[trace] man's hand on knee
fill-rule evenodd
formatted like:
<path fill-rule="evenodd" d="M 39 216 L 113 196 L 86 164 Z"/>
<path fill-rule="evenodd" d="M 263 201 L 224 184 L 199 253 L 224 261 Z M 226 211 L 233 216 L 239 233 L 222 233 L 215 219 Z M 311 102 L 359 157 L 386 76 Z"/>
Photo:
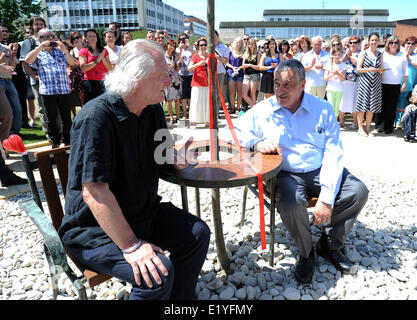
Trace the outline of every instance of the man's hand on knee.
<path fill-rule="evenodd" d="M 132 267 L 134 273 L 136 284 L 141 285 L 140 275 L 142 275 L 148 287 L 152 289 L 153 285 L 149 272 L 158 285 L 162 284 L 162 281 L 156 267 L 159 269 L 164 276 L 168 276 L 168 272 L 165 266 L 155 252 L 158 252 L 164 255 L 164 251 L 160 248 L 150 243 L 145 242 L 140 246 L 141 247 L 132 253 L 124 254 L 126 260 Z"/>
<path fill-rule="evenodd" d="M 330 222 L 331 217 L 332 209 L 333 206 L 320 201 L 317 201 L 313 212 L 314 216 L 313 225 L 317 225 L 326 223 Z"/>

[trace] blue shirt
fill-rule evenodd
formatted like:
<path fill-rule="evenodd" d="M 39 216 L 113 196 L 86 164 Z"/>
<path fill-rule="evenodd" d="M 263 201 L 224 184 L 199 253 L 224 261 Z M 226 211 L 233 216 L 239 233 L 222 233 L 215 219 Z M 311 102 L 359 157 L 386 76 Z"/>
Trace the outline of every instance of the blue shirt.
<path fill-rule="evenodd" d="M 43 49 L 37 56 L 36 62 L 38 66 L 39 86 L 39 94 L 46 95 L 67 94 L 71 93 L 70 82 L 71 82 L 67 74 L 66 66 L 67 67 L 66 57 L 64 53 L 54 48 L 50 53 Z"/>
<path fill-rule="evenodd" d="M 333 205 L 340 186 L 343 170 L 343 150 L 340 138 L 340 129 L 332 105 L 325 100 L 304 92 L 304 96 L 298 110 L 293 114 L 287 109 L 279 105 L 275 96 L 260 102 L 234 122 L 236 133 L 242 147 L 253 148 L 256 143 L 262 140 L 273 140 L 281 147 L 283 159 L 282 170 L 294 173 L 305 173 L 321 168 L 320 175 L 321 192 L 318 199 L 325 203 Z M 224 141 L 233 142 L 229 129 L 222 129 L 220 136 Z"/>

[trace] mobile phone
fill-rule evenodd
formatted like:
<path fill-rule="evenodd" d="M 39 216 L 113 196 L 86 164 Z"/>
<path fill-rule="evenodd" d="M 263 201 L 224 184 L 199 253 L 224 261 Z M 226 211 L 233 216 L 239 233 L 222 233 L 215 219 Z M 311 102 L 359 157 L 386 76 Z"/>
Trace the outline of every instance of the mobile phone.
<path fill-rule="evenodd" d="M 50 44 L 50 47 L 57 47 L 58 45 L 58 43 L 56 42 L 50 42 L 49 46 Z"/>
<path fill-rule="evenodd" d="M 180 40 L 182 41 L 181 42 L 185 44 L 186 43 L 186 39 L 184 38 Z"/>

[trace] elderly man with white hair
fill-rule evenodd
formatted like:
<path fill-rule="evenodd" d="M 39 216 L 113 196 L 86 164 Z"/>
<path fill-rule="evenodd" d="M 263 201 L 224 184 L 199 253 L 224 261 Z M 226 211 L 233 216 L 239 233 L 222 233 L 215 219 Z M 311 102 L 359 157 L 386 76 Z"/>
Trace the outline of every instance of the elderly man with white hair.
<path fill-rule="evenodd" d="M 306 82 L 305 91 L 309 93 L 318 97 L 324 98 L 326 91 L 326 83 L 324 79 L 324 66 L 330 58 L 329 52 L 322 50 L 322 46 L 323 40 L 320 36 L 317 36 L 312 38 L 311 42 L 312 46 L 312 50 L 303 55 L 303 57 L 301 61 L 305 68 L 306 74 Z"/>
<path fill-rule="evenodd" d="M 102 273 L 107 274 L 132 284 L 130 300 L 194 299 L 197 280 L 208 250 L 210 230 L 202 220 L 169 203 L 163 203 L 157 193 L 159 176 L 161 168 L 154 156 L 161 143 L 156 142 L 154 136 L 161 129 L 168 130 L 161 102 L 164 98 L 164 90 L 170 83 L 164 49 L 157 43 L 150 40 L 132 40 L 122 49 L 117 66 L 105 78 L 106 93 L 88 102 L 76 116 L 71 132 L 71 149 L 68 172 L 69 173 L 64 216 L 59 232 L 64 244 L 80 262 Z M 165 250 L 171 252 L 168 259 Z"/>

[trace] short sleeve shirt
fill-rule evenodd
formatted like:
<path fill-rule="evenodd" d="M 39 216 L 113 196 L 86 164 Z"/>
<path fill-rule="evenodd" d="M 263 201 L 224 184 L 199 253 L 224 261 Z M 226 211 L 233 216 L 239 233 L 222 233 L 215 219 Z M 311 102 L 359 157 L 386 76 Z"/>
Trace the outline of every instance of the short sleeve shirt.
<path fill-rule="evenodd" d="M 71 82 L 67 74 L 67 66 L 66 57 L 64 53 L 56 49 L 54 49 L 50 52 L 43 50 L 37 55 L 36 61 L 38 66 L 39 86 L 39 93 L 43 95 L 69 94 L 71 91 L 70 84 Z"/>
<path fill-rule="evenodd" d="M 90 70 L 86 72 L 84 72 L 84 79 L 87 80 L 104 80 L 105 76 L 106 75 L 108 71 L 106 67 L 104 65 L 102 61 L 99 62 L 99 63 Z M 90 63 L 94 61 L 99 57 L 95 56 L 90 53 L 87 48 L 82 48 L 79 52 L 79 56 L 83 56 L 87 58 L 87 63 Z M 107 49 L 103 49 L 106 50 L 105 57 L 109 55 Z"/>
<path fill-rule="evenodd" d="M 4 63 L 7 65 L 10 65 L 11 51 L 8 47 L 2 44 L 0 44 L 0 53 L 1 55 L 4 51 L 5 53 L 5 59 Z M 1 73 L 0 71 L 0 78 L 5 79 L 11 80 L 12 79 L 12 75 L 7 73 Z M 19 63 L 18 59 L 15 57 L 14 56 L 14 61 L 17 65 Z"/>
<path fill-rule="evenodd" d="M 83 200 L 82 191 L 82 185 L 89 182 L 108 183 L 110 189 L 114 195 L 127 221 L 138 237 L 146 238 L 146 221 L 156 212 L 161 198 L 157 195 L 160 166 L 156 163 L 154 158 L 155 150 L 161 142 L 154 139 L 155 132 L 159 129 L 166 128 L 166 122 L 161 104 L 147 106 L 138 117 L 129 111 L 120 96 L 110 93 L 105 93 L 96 99 L 89 101 L 76 116 L 71 131 L 71 146 L 68 170 L 68 180 L 65 207 L 65 213 L 59 233 L 65 246 L 93 248 L 109 243 L 110 239 L 98 224 L 88 206 Z"/>
<path fill-rule="evenodd" d="M 206 87 L 208 86 L 208 82 L 207 65 L 203 65 L 205 66 L 200 66 L 195 69 L 194 70 L 191 86 L 194 87 L 198 87 L 198 86 L 202 87 Z M 200 54 L 194 54 L 192 57 L 191 61 L 195 64 L 196 64 L 203 60 L 199 55 Z"/>

